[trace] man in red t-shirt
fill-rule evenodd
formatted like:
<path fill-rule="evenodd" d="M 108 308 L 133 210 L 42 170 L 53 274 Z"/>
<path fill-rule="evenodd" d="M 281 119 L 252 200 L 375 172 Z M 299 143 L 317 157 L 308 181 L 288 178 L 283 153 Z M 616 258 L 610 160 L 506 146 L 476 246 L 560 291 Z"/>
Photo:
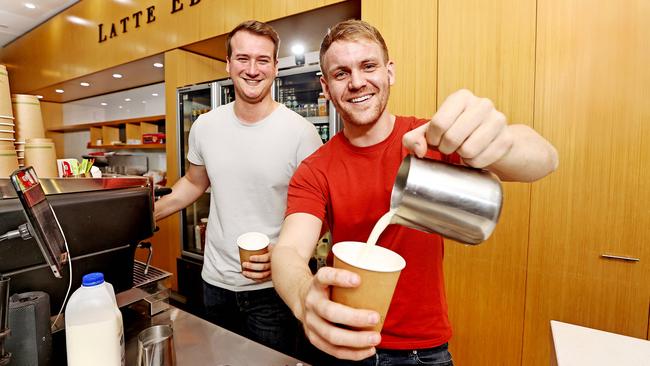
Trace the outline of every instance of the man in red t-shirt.
<path fill-rule="evenodd" d="M 453 365 L 446 345 L 451 336 L 444 286 L 442 261 L 444 249 L 442 237 L 392 224 L 385 230 L 377 243 L 400 254 L 407 264 L 400 277 L 381 333 L 353 330 L 349 327 L 369 327 L 379 322 L 379 315 L 372 310 L 351 308 L 331 301 L 329 295 L 330 286 L 357 287 L 360 280 L 355 273 L 324 266 L 313 276 L 307 266 L 324 224 L 331 230 L 332 241 L 366 241 L 375 223 L 389 208 L 392 186 L 402 159 L 409 153 L 490 170 L 505 181 L 535 181 L 556 169 L 558 162 L 555 147 L 526 125 L 508 125 L 504 115 L 496 110 L 490 100 L 477 97 L 467 90 L 461 90 L 448 97 L 430 121 L 393 115 L 386 109 L 390 88 L 395 79 L 394 67 L 381 34 L 369 24 L 354 19 L 335 25 L 322 41 L 320 53 L 323 91 L 342 117 L 344 130 L 301 163 L 290 183 L 286 218 L 272 257 L 273 280 L 277 291 L 302 323 L 308 340 L 319 349 L 339 359 L 319 362 L 343 364 L 344 360 L 363 360 L 360 364 L 402 365 L 428 363 Z"/>

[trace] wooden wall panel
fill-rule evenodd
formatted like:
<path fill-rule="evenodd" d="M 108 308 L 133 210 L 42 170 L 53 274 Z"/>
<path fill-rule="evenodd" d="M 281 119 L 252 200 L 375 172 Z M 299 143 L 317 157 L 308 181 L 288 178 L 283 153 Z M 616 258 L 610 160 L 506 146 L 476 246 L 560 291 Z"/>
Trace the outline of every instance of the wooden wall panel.
<path fill-rule="evenodd" d="M 650 229 L 648 206 L 650 199 L 650 123 L 650 68 L 650 47 L 647 40 L 650 29 L 650 3 L 644 0 L 632 0 L 623 2 L 547 0 L 539 2 L 537 24 L 537 62 L 535 104 L 535 128 L 555 143 L 560 155 L 560 170 L 533 187 L 531 209 L 531 230 L 525 332 L 524 365 L 549 365 L 549 321 L 553 319 L 641 338 L 647 337 L 650 290 L 650 247 L 647 242 Z M 603 253 L 640 258 L 639 263 L 601 259 Z"/>
<path fill-rule="evenodd" d="M 499 223 L 492 237 L 480 246 L 468 246 L 446 240 L 445 270 L 450 316 L 455 332 L 449 347 L 458 365 L 519 365 L 521 360 L 528 234 L 530 184 L 504 183 L 504 204 Z M 440 1 L 438 13 L 438 106 L 451 93 L 461 88 L 467 88 L 477 95 L 490 98 L 511 122 L 532 125 L 533 111 L 535 40 L 535 0 L 463 0 L 459 1 Z"/>
<path fill-rule="evenodd" d="M 179 169 L 178 148 L 177 114 L 176 89 L 182 86 L 227 77 L 225 70 L 225 63 L 181 50 L 173 50 L 165 53 L 165 89 L 166 111 L 166 126 L 167 186 L 171 187 L 180 177 L 178 173 Z M 177 289 L 177 281 L 176 258 L 180 256 L 181 239 L 180 228 L 180 214 L 175 214 L 157 223 L 161 230 L 152 237 L 152 242 L 155 248 L 152 261 L 153 265 L 171 272 L 175 274 L 172 283 L 173 289 Z"/>
<path fill-rule="evenodd" d="M 48 129 L 55 126 L 61 126 L 63 123 L 63 117 L 62 104 L 58 103 L 50 103 L 41 101 L 40 104 L 44 127 L 46 132 L 46 137 L 53 139 L 56 150 L 57 158 L 66 158 L 66 154 L 63 133 L 57 132 L 50 132 Z"/>
<path fill-rule="evenodd" d="M 362 0 L 362 19 L 378 28 L 385 40 L 389 51 L 389 57 L 395 62 L 396 76 L 396 82 L 391 89 L 391 94 L 388 107 L 393 114 L 406 115 L 413 115 L 424 118 L 429 118 L 436 109 L 436 47 L 437 31 L 436 27 L 437 1 L 425 0 L 410 1 L 407 6 L 403 1 L 393 0 Z"/>
<path fill-rule="evenodd" d="M 163 52 L 198 41 L 221 35 L 243 20 L 256 18 L 267 21 L 339 2 L 341 0 L 204 0 L 191 7 L 188 0 L 182 0 L 184 10 L 171 14 L 171 0 L 132 1 L 123 2 L 100 0 L 86 0 L 76 4 L 2 49 L 0 53 L 0 60 L 7 65 L 12 77 L 12 87 L 15 92 L 36 90 L 41 88 Z M 99 44 L 98 24 L 103 24 L 109 33 L 112 22 L 116 24 L 117 36 Z M 120 19 L 143 10 L 139 28 L 135 28 L 133 17 L 127 22 L 127 32 L 123 34 Z M 146 25 L 146 9 L 150 6 L 154 6 L 155 21 Z M 86 25 L 74 24 L 67 19 L 71 16 L 87 21 Z"/>

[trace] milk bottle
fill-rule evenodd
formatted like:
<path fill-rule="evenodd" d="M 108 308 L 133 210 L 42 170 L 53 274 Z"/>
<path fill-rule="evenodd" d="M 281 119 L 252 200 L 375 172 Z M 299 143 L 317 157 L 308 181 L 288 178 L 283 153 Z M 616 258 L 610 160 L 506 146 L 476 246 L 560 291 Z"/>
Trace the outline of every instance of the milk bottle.
<path fill-rule="evenodd" d="M 72 294 L 65 311 L 65 325 L 67 357 L 69 366 L 116 366 L 125 365 L 124 341 L 122 316 L 117 305 L 113 288 L 111 284 L 104 281 L 103 273 L 91 273 L 83 276 L 82 286 Z"/>

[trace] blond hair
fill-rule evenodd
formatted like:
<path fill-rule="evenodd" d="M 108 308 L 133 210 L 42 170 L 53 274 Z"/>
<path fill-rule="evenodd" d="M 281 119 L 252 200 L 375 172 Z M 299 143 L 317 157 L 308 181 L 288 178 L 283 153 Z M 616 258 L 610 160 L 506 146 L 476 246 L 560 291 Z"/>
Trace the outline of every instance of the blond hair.
<path fill-rule="evenodd" d="M 360 39 L 364 39 L 378 44 L 382 50 L 383 61 L 388 62 L 389 58 L 387 46 L 381 34 L 375 27 L 364 21 L 360 20 L 351 19 L 338 23 L 328 30 L 321 44 L 319 57 L 322 71 L 324 68 L 324 58 L 325 54 L 333 43 L 340 40 L 343 41 L 355 41 Z"/>

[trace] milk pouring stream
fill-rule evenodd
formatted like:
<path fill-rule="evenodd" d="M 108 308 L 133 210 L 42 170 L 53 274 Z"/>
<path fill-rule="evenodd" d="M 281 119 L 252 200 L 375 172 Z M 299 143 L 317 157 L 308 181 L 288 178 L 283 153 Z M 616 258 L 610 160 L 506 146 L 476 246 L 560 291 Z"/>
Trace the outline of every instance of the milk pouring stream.
<path fill-rule="evenodd" d="M 104 281 L 103 273 L 92 273 L 84 276 L 82 286 L 72 294 L 65 311 L 65 325 L 67 358 L 69 366 L 125 366 L 125 355 L 122 316 L 117 305 L 113 288 L 111 284 Z"/>

